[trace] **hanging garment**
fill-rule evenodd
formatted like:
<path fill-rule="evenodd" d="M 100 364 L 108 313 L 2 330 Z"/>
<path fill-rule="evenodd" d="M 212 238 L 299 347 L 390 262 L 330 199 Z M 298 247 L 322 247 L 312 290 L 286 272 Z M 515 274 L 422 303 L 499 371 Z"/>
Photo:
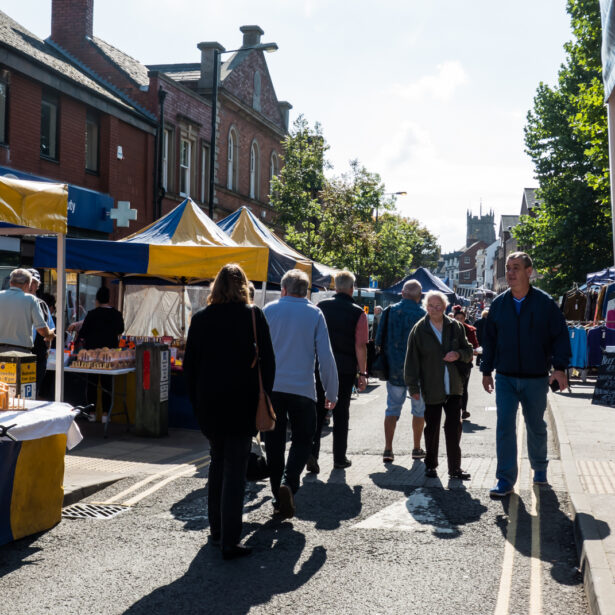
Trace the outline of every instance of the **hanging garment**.
<path fill-rule="evenodd" d="M 587 333 L 587 357 L 588 355 L 587 364 L 590 367 L 596 367 L 601 365 L 602 361 L 602 351 L 607 346 L 615 345 L 615 330 L 606 327 L 602 325 L 591 329 Z"/>
<path fill-rule="evenodd" d="M 587 334 L 584 328 L 580 326 L 570 326 L 568 329 L 572 353 L 569 367 L 573 367 L 581 369 L 585 368 L 587 365 Z"/>
<path fill-rule="evenodd" d="M 563 312 L 566 320 L 575 320 L 580 321 L 585 319 L 585 314 L 587 303 L 587 298 L 585 294 L 577 289 L 568 291 L 564 297 L 563 304 Z"/>

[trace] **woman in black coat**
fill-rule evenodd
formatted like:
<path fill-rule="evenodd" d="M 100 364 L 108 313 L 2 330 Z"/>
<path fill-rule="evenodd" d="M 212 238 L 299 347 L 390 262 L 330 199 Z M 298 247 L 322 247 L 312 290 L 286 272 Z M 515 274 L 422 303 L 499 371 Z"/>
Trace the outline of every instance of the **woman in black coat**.
<path fill-rule="evenodd" d="M 249 303 L 248 279 L 239 265 L 229 264 L 222 268 L 213 283 L 208 300 L 208 306 L 193 316 L 188 333 L 184 363 L 184 369 L 190 398 L 201 429 L 210 442 L 211 463 L 209 468 L 208 491 L 208 512 L 212 543 L 221 544 L 224 560 L 250 554 L 250 549 L 239 544 L 242 528 L 242 517 L 246 470 L 253 437 L 256 433 L 255 420 L 259 394 L 258 369 L 254 365 L 255 352 L 252 311 L 255 317 L 263 386 L 270 396 L 275 374 L 275 359 L 267 322 L 261 310 Z"/>

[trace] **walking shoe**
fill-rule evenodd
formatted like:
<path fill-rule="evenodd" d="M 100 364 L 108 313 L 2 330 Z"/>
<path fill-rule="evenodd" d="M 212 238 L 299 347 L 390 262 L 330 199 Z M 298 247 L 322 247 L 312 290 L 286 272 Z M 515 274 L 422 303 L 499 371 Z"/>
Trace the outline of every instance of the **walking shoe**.
<path fill-rule="evenodd" d="M 236 546 L 222 548 L 222 556 L 224 560 L 230 560 L 246 556 L 251 554 L 252 548 L 241 545 L 234 545 Z"/>
<path fill-rule="evenodd" d="M 415 459 L 421 459 L 425 457 L 426 455 L 425 451 L 422 448 L 412 449 L 412 458 Z"/>
<path fill-rule="evenodd" d="M 540 485 L 544 484 L 548 484 L 547 477 L 547 471 L 545 470 L 536 470 L 534 473 L 533 482 L 534 484 L 538 484 Z"/>
<path fill-rule="evenodd" d="M 351 466 L 352 465 L 352 461 L 347 458 L 344 458 L 344 459 L 338 462 L 334 462 L 334 468 L 337 469 L 345 469 Z"/>
<path fill-rule="evenodd" d="M 320 468 L 316 457 L 312 455 L 310 455 L 306 464 L 306 468 L 307 472 L 312 473 L 318 474 L 320 472 Z"/>
<path fill-rule="evenodd" d="M 493 498 L 501 498 L 513 492 L 513 487 L 503 480 L 498 480 L 498 482 L 490 491 L 490 496 Z"/>
<path fill-rule="evenodd" d="M 438 476 L 436 468 L 426 468 L 425 473 L 425 477 L 428 478 L 437 478 Z"/>
<path fill-rule="evenodd" d="M 466 410 L 467 411 L 463 411 L 461 417 L 462 419 L 466 419 L 470 417 L 471 415 L 469 414 L 471 413 Z"/>
<path fill-rule="evenodd" d="M 468 472 L 464 471 L 460 468 L 452 472 L 449 472 L 449 478 L 454 479 L 458 479 L 463 481 L 466 480 L 470 480 L 471 476 Z"/>
<path fill-rule="evenodd" d="M 278 493 L 279 507 L 280 515 L 284 518 L 291 518 L 295 515 L 296 509 L 294 501 L 294 497 L 291 489 L 288 485 L 282 484 L 279 489 Z"/>
<path fill-rule="evenodd" d="M 394 456 L 393 451 L 389 449 L 385 449 L 383 453 L 383 462 L 386 463 L 393 462 L 394 460 Z"/>

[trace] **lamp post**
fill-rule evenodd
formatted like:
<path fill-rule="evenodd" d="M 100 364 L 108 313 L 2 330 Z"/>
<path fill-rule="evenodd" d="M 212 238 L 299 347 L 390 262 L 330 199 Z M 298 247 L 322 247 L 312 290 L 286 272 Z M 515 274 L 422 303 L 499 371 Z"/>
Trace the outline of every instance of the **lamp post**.
<path fill-rule="evenodd" d="M 215 167 L 216 159 L 216 150 L 217 134 L 216 136 L 217 105 L 220 65 L 220 56 L 223 54 L 244 51 L 258 50 L 268 52 L 275 52 L 279 46 L 275 43 L 264 43 L 232 50 L 227 50 L 215 48 L 213 50 L 212 102 L 211 136 L 210 145 L 209 191 L 208 208 L 209 217 L 213 220 L 214 210 Z"/>
<path fill-rule="evenodd" d="M 383 193 L 382 197 L 387 196 L 396 196 L 407 195 L 407 191 L 396 191 L 398 192 Z M 376 212 L 376 227 L 378 224 L 378 220 L 379 208 L 377 205 Z"/>

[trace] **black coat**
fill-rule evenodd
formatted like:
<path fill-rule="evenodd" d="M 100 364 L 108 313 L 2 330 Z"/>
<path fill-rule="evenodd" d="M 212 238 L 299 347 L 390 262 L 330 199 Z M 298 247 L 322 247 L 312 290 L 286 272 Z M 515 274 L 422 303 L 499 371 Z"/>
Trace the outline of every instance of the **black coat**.
<path fill-rule="evenodd" d="M 271 394 L 275 375 L 275 358 L 267 322 L 261 310 L 241 303 L 227 303 L 207 306 L 193 316 L 188 333 L 184 363 L 184 369 L 189 397 L 203 433 L 208 437 L 231 435 L 252 435 L 256 434 L 255 421 L 259 390 L 257 368 L 251 368 L 255 355 L 251 310 L 255 313 L 263 385 L 267 393 Z"/>
<path fill-rule="evenodd" d="M 124 330 L 124 322 L 121 313 L 116 309 L 112 307 L 96 307 L 88 312 L 84 320 L 78 336 L 83 339 L 85 349 L 117 348 L 119 344 L 119 338 Z"/>

